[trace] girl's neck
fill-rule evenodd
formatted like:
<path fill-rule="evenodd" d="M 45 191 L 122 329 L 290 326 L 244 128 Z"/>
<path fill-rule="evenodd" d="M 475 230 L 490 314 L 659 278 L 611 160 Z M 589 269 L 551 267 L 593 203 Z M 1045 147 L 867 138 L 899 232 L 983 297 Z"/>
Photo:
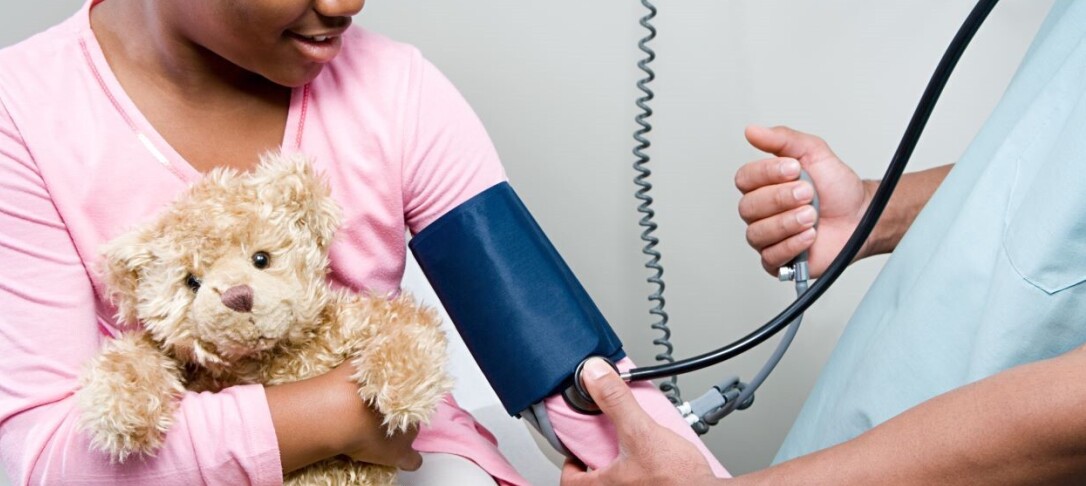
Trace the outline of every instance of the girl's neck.
<path fill-rule="evenodd" d="M 91 12 L 91 27 L 112 72 L 128 97 L 148 122 L 187 163 L 201 173 L 221 165 L 247 170 L 255 166 L 261 154 L 279 147 L 285 133 L 291 95 L 291 90 L 232 64 L 181 35 L 169 24 L 170 12 L 155 10 L 185 3 L 178 1 L 146 0 L 112 0 L 98 4 Z"/>
<path fill-rule="evenodd" d="M 114 0 L 94 5 L 90 13 L 91 27 L 110 65 L 116 70 L 138 69 L 145 79 L 165 95 L 196 104 L 218 104 L 254 95 L 265 95 L 289 90 L 241 68 L 188 39 L 169 23 L 170 16 L 162 11 L 170 2 L 134 0 Z"/>

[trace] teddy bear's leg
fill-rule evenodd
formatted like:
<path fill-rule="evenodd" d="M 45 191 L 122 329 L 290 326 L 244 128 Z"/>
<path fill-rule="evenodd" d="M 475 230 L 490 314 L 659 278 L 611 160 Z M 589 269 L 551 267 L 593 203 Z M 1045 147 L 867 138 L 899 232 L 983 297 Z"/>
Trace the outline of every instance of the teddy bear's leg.
<path fill-rule="evenodd" d="M 445 336 L 440 329 L 440 321 L 435 311 L 419 306 L 406 294 L 390 300 L 372 299 L 367 320 L 372 328 L 351 361 L 357 370 L 353 378 L 360 384 L 360 395 L 384 415 L 384 424 L 389 434 L 402 431 L 427 420 L 445 394 L 451 389 L 452 383 L 445 370 L 447 359 Z"/>
<path fill-rule="evenodd" d="M 151 455 L 161 446 L 166 432 L 173 421 L 173 414 L 184 391 L 177 363 L 162 352 L 146 333 L 141 331 L 126 334 L 105 344 L 100 352 L 92 361 L 81 379 L 82 385 L 76 396 L 80 412 L 80 427 L 90 436 L 92 448 L 108 453 L 112 460 L 123 462 L 132 455 Z"/>
<path fill-rule="evenodd" d="M 397 468 L 385 466 L 379 466 L 351 460 L 341 456 L 319 462 L 287 474 L 283 482 L 284 486 L 308 486 L 349 485 L 386 486 L 396 484 Z"/>

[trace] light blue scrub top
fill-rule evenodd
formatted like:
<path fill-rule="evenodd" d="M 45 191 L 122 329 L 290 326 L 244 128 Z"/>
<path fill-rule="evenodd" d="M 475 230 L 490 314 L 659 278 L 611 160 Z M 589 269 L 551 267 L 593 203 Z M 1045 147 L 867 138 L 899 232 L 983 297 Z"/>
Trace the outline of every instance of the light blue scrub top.
<path fill-rule="evenodd" d="M 846 441 L 932 397 L 1021 364 L 1058 356 L 1086 342 L 1086 263 L 1086 2 L 1060 1 L 1053 8 L 999 106 L 904 237 L 853 316 L 777 456 L 779 462 Z M 990 407 L 1010 407 L 1014 401 L 1034 398 L 1030 383 L 1022 383 L 1020 396 L 1008 396 Z"/>

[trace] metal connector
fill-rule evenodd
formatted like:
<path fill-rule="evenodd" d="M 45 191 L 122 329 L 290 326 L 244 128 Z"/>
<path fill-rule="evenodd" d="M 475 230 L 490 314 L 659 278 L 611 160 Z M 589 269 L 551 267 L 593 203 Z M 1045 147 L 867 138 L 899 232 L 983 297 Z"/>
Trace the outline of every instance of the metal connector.
<path fill-rule="evenodd" d="M 778 273 L 778 279 L 783 282 L 793 280 L 795 277 L 795 269 L 793 265 L 788 265 L 779 268 Z"/>

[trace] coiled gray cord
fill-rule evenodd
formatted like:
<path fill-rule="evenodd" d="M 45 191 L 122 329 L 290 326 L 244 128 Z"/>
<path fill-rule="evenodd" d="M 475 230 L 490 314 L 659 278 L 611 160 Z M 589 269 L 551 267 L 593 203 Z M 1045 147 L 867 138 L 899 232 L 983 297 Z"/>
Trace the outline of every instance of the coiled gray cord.
<path fill-rule="evenodd" d="M 655 38 L 657 31 L 651 22 L 657 13 L 656 7 L 648 0 L 640 1 L 649 12 L 640 19 L 640 25 L 649 32 L 638 43 L 638 47 L 646 56 L 637 62 L 638 67 L 646 76 L 637 81 L 636 86 L 643 94 L 635 103 L 642 112 L 635 116 L 635 122 L 641 127 L 633 133 L 633 137 L 637 143 L 632 153 L 638 158 L 632 167 L 639 173 L 633 180 L 638 189 L 634 195 L 641 203 L 636 210 L 643 215 L 638 224 L 644 229 L 639 238 L 646 243 L 641 252 L 650 258 L 644 266 L 653 272 L 646 280 L 649 284 L 656 286 L 656 290 L 648 296 L 648 300 L 656 304 L 649 312 L 653 315 L 659 317 L 659 321 L 651 325 L 652 329 L 660 331 L 661 336 L 653 340 L 653 344 L 664 349 L 655 356 L 656 362 L 674 363 L 673 352 L 674 348 L 670 340 L 671 333 L 668 324 L 668 315 L 665 310 L 663 268 L 660 262 L 662 253 L 655 249 L 659 241 L 653 234 L 658 226 L 653 220 L 655 213 L 652 207 L 653 199 L 649 194 L 653 186 L 647 179 L 652 171 L 645 166 L 652 160 L 645 151 L 652 145 L 646 135 L 653 129 L 647 119 L 654 113 L 647 103 L 654 98 L 654 93 L 647 85 L 655 79 L 655 72 L 648 66 L 655 58 L 655 53 L 647 44 Z M 659 384 L 659 388 L 673 404 L 677 405 L 683 402 L 677 376 L 672 376 Z"/>

